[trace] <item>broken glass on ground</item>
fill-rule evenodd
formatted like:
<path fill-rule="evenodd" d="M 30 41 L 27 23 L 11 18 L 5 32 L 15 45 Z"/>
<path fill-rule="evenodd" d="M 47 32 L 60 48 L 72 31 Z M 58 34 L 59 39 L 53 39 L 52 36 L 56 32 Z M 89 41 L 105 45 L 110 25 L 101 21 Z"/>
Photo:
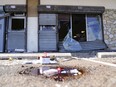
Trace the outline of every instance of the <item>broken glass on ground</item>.
<path fill-rule="evenodd" d="M 83 74 L 83 70 L 78 69 L 80 70 L 76 69 L 78 68 L 70 67 L 56 66 L 42 66 L 38 67 L 30 67 L 23 70 L 18 73 L 24 75 L 29 75 L 38 76 L 36 75 L 40 76 L 41 75 L 47 78 L 50 78 L 56 81 L 63 81 L 71 79 L 77 79 L 78 78 Z"/>

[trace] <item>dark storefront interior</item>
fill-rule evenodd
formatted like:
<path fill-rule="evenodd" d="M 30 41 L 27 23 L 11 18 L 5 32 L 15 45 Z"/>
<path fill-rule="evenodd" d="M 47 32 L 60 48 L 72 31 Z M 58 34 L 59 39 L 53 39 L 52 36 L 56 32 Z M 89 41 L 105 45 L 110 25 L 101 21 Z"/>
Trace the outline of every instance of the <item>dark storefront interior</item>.
<path fill-rule="evenodd" d="M 86 24 L 85 15 L 83 14 L 75 14 L 73 15 L 72 16 L 72 33 L 73 39 L 75 39 L 77 41 L 82 42 L 86 41 Z"/>
<path fill-rule="evenodd" d="M 58 34 L 59 38 L 59 41 L 63 41 L 68 32 L 70 28 L 70 15 L 66 14 L 58 14 L 58 30 L 59 36 Z"/>

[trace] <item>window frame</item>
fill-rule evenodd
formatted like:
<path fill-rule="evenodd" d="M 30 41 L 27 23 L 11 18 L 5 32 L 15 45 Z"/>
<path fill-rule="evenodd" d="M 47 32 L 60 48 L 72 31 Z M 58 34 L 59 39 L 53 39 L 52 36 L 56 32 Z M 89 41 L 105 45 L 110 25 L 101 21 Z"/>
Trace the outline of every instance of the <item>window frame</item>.
<path fill-rule="evenodd" d="M 19 17 L 13 16 L 9 18 L 9 27 L 8 31 L 11 32 L 21 32 L 26 30 L 26 17 Z M 18 30 L 12 30 L 12 20 L 14 19 L 24 19 L 24 29 Z"/>
<path fill-rule="evenodd" d="M 86 33 L 87 41 L 92 41 L 94 40 L 89 40 L 88 35 L 88 23 L 87 25 L 88 21 L 87 23 L 87 18 L 91 16 L 91 17 L 94 16 L 98 16 L 99 20 L 99 27 L 101 31 L 101 36 L 102 36 L 100 40 L 103 40 L 103 29 L 102 25 L 103 27 L 102 20 L 102 16 L 99 14 L 86 14 L 85 18 L 86 16 Z"/>

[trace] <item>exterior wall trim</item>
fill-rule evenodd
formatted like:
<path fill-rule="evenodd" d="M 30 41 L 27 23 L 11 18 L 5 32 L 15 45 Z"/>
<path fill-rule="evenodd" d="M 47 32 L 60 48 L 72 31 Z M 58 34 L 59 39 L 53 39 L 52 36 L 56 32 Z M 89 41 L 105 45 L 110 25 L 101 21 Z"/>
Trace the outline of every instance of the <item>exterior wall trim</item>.
<path fill-rule="evenodd" d="M 100 7 L 96 6 L 72 6 L 58 5 L 39 5 L 38 8 L 38 12 L 42 12 L 42 13 L 46 12 L 51 13 L 99 13 L 97 14 L 101 13 L 100 14 L 104 12 L 105 11 L 105 7 L 100 6 L 102 7 L 98 6 Z"/>
<path fill-rule="evenodd" d="M 17 12 L 22 12 L 26 13 L 27 9 L 26 10 L 26 5 L 17 5 L 11 4 L 9 5 L 5 5 L 4 8 L 5 12 L 10 12 L 8 13 Z"/>

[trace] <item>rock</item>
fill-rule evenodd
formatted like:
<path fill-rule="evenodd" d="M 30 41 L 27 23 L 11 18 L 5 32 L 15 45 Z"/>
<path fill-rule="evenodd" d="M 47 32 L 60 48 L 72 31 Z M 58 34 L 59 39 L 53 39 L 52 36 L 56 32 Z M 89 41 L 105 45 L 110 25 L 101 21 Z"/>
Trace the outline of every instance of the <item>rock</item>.
<path fill-rule="evenodd" d="M 111 38 L 113 38 L 113 35 L 111 34 L 108 36 Z"/>
<path fill-rule="evenodd" d="M 106 34 L 104 37 L 106 40 L 109 39 L 109 36 Z"/>

